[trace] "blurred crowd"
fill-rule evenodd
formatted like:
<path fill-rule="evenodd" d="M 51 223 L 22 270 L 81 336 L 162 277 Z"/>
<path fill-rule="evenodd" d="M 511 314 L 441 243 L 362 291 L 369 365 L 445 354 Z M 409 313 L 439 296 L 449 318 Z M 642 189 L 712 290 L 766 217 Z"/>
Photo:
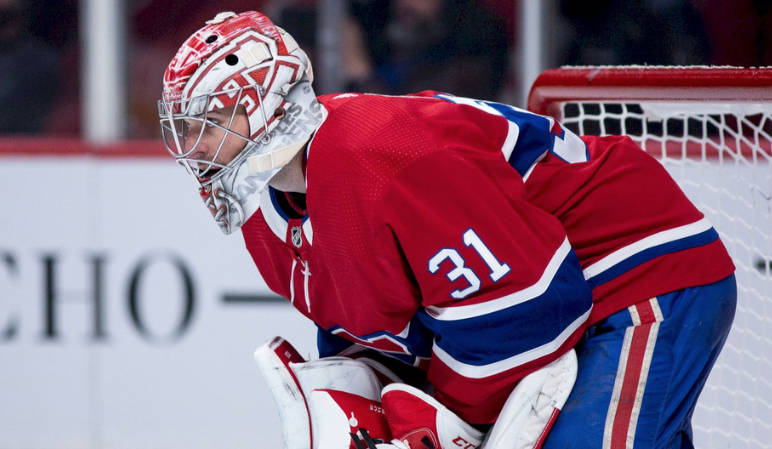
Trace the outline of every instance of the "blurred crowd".
<path fill-rule="evenodd" d="M 518 0 L 342 0 L 345 14 L 340 30 L 343 90 L 399 95 L 429 89 L 488 100 L 509 101 L 516 83 Z M 768 0 L 551 0 L 548 47 L 545 51 L 550 66 L 571 65 L 620 65 L 626 64 L 772 66 L 772 3 Z M 80 54 L 78 22 L 79 0 L 0 0 L 0 135 L 40 135 L 77 137 L 80 133 Z M 155 103 L 160 94 L 163 70 L 182 42 L 219 11 L 261 10 L 292 34 L 314 61 L 317 42 L 317 9 L 315 0 L 221 0 L 213 3 L 194 0 L 125 0 L 128 26 L 127 97 L 130 120 L 128 138 L 157 138 L 158 126 Z"/>

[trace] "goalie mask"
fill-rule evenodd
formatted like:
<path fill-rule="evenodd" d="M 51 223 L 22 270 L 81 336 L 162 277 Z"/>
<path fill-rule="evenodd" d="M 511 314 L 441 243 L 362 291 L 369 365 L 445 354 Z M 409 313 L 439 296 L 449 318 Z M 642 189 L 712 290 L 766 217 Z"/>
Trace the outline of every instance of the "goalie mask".
<path fill-rule="evenodd" d="M 313 77 L 310 61 L 291 36 L 258 12 L 233 13 L 228 12 L 219 14 L 184 43 L 169 65 L 164 76 L 162 99 L 158 102 L 162 133 L 168 150 L 198 181 L 202 198 L 223 232 L 229 234 L 238 229 L 259 207 L 260 195 L 272 177 L 301 150 L 321 123 L 326 112 L 317 101 L 311 85 Z"/>

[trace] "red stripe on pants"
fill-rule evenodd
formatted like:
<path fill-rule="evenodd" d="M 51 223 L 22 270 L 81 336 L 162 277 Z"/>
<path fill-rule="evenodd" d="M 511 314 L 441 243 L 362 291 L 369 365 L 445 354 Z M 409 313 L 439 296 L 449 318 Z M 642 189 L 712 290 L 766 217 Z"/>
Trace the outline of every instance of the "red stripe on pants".
<path fill-rule="evenodd" d="M 627 448 L 627 438 L 631 428 L 632 414 L 639 392 L 642 396 L 643 391 L 638 391 L 642 376 L 647 377 L 648 373 L 642 372 L 642 367 L 645 360 L 653 323 L 657 321 L 651 304 L 647 301 L 634 306 L 639 315 L 641 324 L 634 326 L 632 330 L 632 335 L 625 372 L 616 413 L 612 428 L 611 449 Z"/>

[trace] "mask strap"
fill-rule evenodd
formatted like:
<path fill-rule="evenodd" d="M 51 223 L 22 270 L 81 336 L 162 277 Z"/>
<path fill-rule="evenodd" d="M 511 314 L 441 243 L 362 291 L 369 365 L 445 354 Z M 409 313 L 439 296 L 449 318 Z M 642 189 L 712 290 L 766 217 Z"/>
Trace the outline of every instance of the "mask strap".
<path fill-rule="evenodd" d="M 247 158 L 249 172 L 253 174 L 256 173 L 269 171 L 275 168 L 282 167 L 289 163 L 294 156 L 303 148 L 310 138 L 310 136 L 300 142 L 263 154 L 254 155 Z"/>

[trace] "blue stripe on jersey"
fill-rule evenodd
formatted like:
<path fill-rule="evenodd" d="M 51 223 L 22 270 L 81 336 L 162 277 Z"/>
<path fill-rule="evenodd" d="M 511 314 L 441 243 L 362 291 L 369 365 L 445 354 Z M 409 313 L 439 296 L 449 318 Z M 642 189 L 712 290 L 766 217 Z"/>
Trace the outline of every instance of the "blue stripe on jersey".
<path fill-rule="evenodd" d="M 355 335 L 337 324 L 325 330 L 318 326 L 317 343 L 320 357 L 338 354 L 352 344 L 350 340 L 341 335 L 348 334 L 356 339 L 358 344 L 375 349 L 397 359 L 409 364 L 414 364 L 416 357 L 427 358 L 431 356 L 431 349 L 433 336 L 429 330 L 425 328 L 418 317 L 413 317 L 407 329 L 407 335 L 398 335 L 385 331 L 380 331 L 360 336 Z M 388 349 L 394 346 L 401 346 L 405 352 L 397 352 Z M 387 341 L 386 345 L 382 344 Z"/>
<path fill-rule="evenodd" d="M 335 356 L 339 354 L 354 344 L 355 343 L 351 341 L 329 332 L 317 325 L 317 347 L 320 358 Z"/>
<path fill-rule="evenodd" d="M 278 202 L 277 195 L 281 193 L 277 190 L 272 187 L 268 186 L 271 202 L 275 210 L 283 220 L 289 222 L 290 218 Z M 309 216 L 307 213 L 301 220 L 304 224 L 308 220 Z"/>
<path fill-rule="evenodd" d="M 560 338 L 568 338 L 563 331 L 575 325 L 578 319 L 587 320 L 592 306 L 592 294 L 579 266 L 577 257 L 572 250 L 561 264 L 550 285 L 544 293 L 532 299 L 494 312 L 456 320 L 438 320 L 422 309 L 418 314 L 425 326 L 435 333 L 435 345 L 459 363 L 478 367 L 492 364 L 524 354 L 525 362 L 547 355 L 557 349 L 553 344 Z"/>
<path fill-rule="evenodd" d="M 509 105 L 446 95 L 436 95 L 435 97 L 452 103 L 469 105 L 490 113 L 485 107 L 490 107 L 519 128 L 518 138 L 508 160 L 511 166 L 517 170 L 521 177 L 525 177 L 530 168 L 553 146 L 553 138 L 550 121 L 548 118 L 515 108 Z"/>
<path fill-rule="evenodd" d="M 289 221 L 289 217 L 280 206 L 277 199 L 277 192 L 274 188 L 269 186 L 270 196 L 271 202 L 275 210 L 285 221 Z"/>
<path fill-rule="evenodd" d="M 594 288 L 611 280 L 644 263 L 663 255 L 696 247 L 711 243 L 719 238 L 717 231 L 713 227 L 700 233 L 645 249 L 601 272 L 587 280 L 591 287 Z"/>
<path fill-rule="evenodd" d="M 550 121 L 545 117 L 518 110 L 510 106 L 499 103 L 484 102 L 503 115 L 505 118 L 519 127 L 519 133 L 517 142 L 508 162 L 524 177 L 529 170 L 545 152 L 552 148 L 553 140 Z"/>

